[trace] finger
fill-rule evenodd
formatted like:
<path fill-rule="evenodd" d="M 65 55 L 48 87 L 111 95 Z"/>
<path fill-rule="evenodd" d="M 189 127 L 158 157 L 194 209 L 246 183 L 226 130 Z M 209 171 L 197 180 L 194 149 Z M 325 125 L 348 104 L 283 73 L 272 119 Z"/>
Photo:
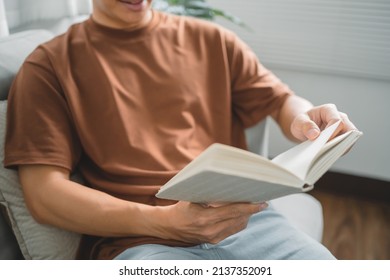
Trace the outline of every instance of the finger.
<path fill-rule="evenodd" d="M 313 110 L 310 112 L 312 115 L 311 117 L 316 120 L 316 121 L 319 125 L 321 130 L 323 130 L 336 123 L 342 121 L 342 117 L 341 113 L 337 109 L 336 105 L 332 104 L 326 104 L 315 108 L 319 108 L 319 117 L 318 119 L 318 114 L 316 114 L 317 110 Z M 333 133 L 329 139 L 333 139 L 333 138 L 341 133 L 343 129 L 343 125 L 341 122 L 340 124 Z"/>
<path fill-rule="evenodd" d="M 214 244 L 218 243 L 223 240 L 230 236 L 239 232 L 245 229 L 247 226 L 250 216 L 245 216 L 247 217 L 241 217 L 237 219 L 231 219 L 222 221 L 216 224 L 215 225 L 212 230 L 213 230 L 212 234 L 210 234 L 207 242 Z"/>
<path fill-rule="evenodd" d="M 217 243 L 222 240 L 229 236 L 234 234 L 246 228 L 249 220 L 252 214 L 253 213 L 248 213 L 244 215 L 240 215 L 229 219 L 224 219 L 214 224 L 212 228 L 209 228 L 208 234 L 205 235 L 208 236 L 208 242 L 213 243 Z M 268 204 L 266 203 L 261 203 L 261 209 L 267 208 Z"/>
<path fill-rule="evenodd" d="M 314 121 L 310 120 L 304 123 L 302 131 L 307 140 L 313 140 L 317 138 L 320 134 L 320 129 L 316 123 Z"/>
<path fill-rule="evenodd" d="M 342 120 L 343 127 L 342 129 L 342 133 L 344 133 L 353 130 L 357 130 L 356 126 L 351 122 L 347 114 L 340 112 L 340 113 Z"/>
<path fill-rule="evenodd" d="M 213 207 L 209 205 L 207 207 L 200 205 L 191 205 L 199 210 L 195 224 L 197 230 L 195 236 L 193 233 L 191 238 L 202 242 L 216 243 L 237 232 L 245 228 L 251 215 L 258 212 L 268 206 L 267 203 L 256 204 L 244 203 L 237 203 L 233 204 L 225 204 L 217 207 Z"/>
<path fill-rule="evenodd" d="M 337 108 L 336 105 L 332 104 L 325 104 L 320 107 L 321 122 L 324 124 L 325 124 L 325 128 L 326 128 L 336 123 L 337 122 L 342 120 L 340 113 Z"/>
<path fill-rule="evenodd" d="M 238 217 L 251 215 L 259 212 L 265 209 L 268 205 L 268 204 L 264 202 L 262 203 L 257 204 L 251 203 L 240 203 L 228 204 L 217 208 L 209 209 L 214 212 L 210 214 L 215 216 L 216 222 L 226 220 L 238 218 Z"/>
<path fill-rule="evenodd" d="M 353 130 L 357 130 L 357 129 L 354 124 L 350 121 L 346 113 L 339 112 L 341 118 L 341 122 L 340 124 L 332 135 L 329 140 L 330 140 L 339 135 L 341 135 L 349 131 Z"/>
<path fill-rule="evenodd" d="M 313 140 L 318 137 L 320 133 L 320 129 L 316 123 L 312 120 L 308 114 L 302 114 L 297 117 L 296 118 L 292 124 L 291 131 L 294 137 L 302 141 L 309 139 L 309 140 Z"/>

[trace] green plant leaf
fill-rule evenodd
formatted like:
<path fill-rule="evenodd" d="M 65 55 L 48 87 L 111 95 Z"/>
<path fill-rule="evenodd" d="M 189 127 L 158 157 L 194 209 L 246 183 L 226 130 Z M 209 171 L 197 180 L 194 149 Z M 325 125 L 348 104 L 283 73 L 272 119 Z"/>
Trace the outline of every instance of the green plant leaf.
<path fill-rule="evenodd" d="M 154 0 L 153 5 L 156 10 L 164 11 L 170 13 L 180 15 L 190 16 L 210 20 L 215 20 L 217 16 L 223 18 L 239 26 L 248 30 L 249 31 L 253 30 L 247 25 L 239 18 L 227 12 L 217 8 L 211 6 L 204 0 Z"/>

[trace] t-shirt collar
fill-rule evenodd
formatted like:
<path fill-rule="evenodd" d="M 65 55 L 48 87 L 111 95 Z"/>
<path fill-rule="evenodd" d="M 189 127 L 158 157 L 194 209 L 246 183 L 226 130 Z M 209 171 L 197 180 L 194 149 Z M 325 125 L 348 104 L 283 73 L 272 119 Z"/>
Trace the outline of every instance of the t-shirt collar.
<path fill-rule="evenodd" d="M 106 26 L 96 22 L 91 15 L 86 22 L 87 28 L 98 32 L 99 33 L 103 33 L 107 36 L 112 37 L 135 38 L 139 38 L 149 33 L 157 27 L 161 17 L 160 13 L 152 10 L 152 18 L 150 22 L 144 27 L 135 30 L 119 29 Z"/>

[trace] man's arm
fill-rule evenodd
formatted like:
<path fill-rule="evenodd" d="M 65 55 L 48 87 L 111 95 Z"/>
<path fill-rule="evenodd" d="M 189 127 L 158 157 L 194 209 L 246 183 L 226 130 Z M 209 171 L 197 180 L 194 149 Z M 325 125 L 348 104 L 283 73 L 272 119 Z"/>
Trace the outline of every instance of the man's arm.
<path fill-rule="evenodd" d="M 292 95 L 287 98 L 280 109 L 274 112 L 272 116 L 279 125 L 283 132 L 290 140 L 297 141 L 304 141 L 308 139 L 312 140 L 318 137 L 318 136 L 322 130 L 340 120 L 343 121 L 333 136 L 335 136 L 356 128 L 345 113 L 338 111 L 337 107 L 333 104 L 327 104 L 315 107 L 307 100 L 295 95 Z"/>
<path fill-rule="evenodd" d="M 266 207 L 266 204 L 232 204 L 215 208 L 184 202 L 179 202 L 173 205 L 163 207 L 146 205 L 122 200 L 94 189 L 89 188 L 69 180 L 69 171 L 63 168 L 45 165 L 21 165 L 18 170 L 27 205 L 34 218 L 41 223 L 48 224 L 76 232 L 100 236 L 153 236 L 165 239 L 171 239 L 194 243 L 207 242 L 215 243 L 245 228 L 250 216 Z"/>
<path fill-rule="evenodd" d="M 121 200 L 104 193 L 81 185 L 69 180 L 69 172 L 63 168 L 45 165 L 23 165 L 19 167 L 19 175 L 25 198 L 28 207 L 33 217 L 40 223 L 53 225 L 73 231 L 82 233 L 106 236 L 114 236 L 128 234 L 137 234 L 142 220 L 149 218 L 148 212 L 150 208 L 146 206 Z M 138 215 L 130 216 L 130 213 L 139 213 Z M 140 216 L 144 213 L 145 217 Z"/>

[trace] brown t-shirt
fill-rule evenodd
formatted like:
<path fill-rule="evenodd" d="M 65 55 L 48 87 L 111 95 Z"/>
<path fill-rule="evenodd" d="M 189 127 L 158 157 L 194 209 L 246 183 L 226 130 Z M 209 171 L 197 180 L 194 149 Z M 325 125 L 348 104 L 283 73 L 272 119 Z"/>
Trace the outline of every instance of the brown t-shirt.
<path fill-rule="evenodd" d="M 154 12 L 153 21 L 146 27 L 136 31 L 118 30 L 99 25 L 91 19 L 73 26 L 64 34 L 40 46 L 27 58 L 14 82 L 9 96 L 8 119 L 5 154 L 5 166 L 11 168 L 23 164 L 45 164 L 63 167 L 73 172 L 77 168 L 84 178 L 88 186 L 127 200 L 155 205 L 165 204 L 154 196 L 158 189 L 162 185 L 212 143 L 217 142 L 245 148 L 244 129 L 253 125 L 281 106 L 286 97 L 293 92 L 260 64 L 253 52 L 231 32 L 209 22 Z M 126 248 L 142 243 L 157 243 L 174 245 L 185 244 L 148 237 L 130 238 L 103 238 L 86 236 L 82 243 L 82 257 L 101 258 L 111 258 Z"/>

